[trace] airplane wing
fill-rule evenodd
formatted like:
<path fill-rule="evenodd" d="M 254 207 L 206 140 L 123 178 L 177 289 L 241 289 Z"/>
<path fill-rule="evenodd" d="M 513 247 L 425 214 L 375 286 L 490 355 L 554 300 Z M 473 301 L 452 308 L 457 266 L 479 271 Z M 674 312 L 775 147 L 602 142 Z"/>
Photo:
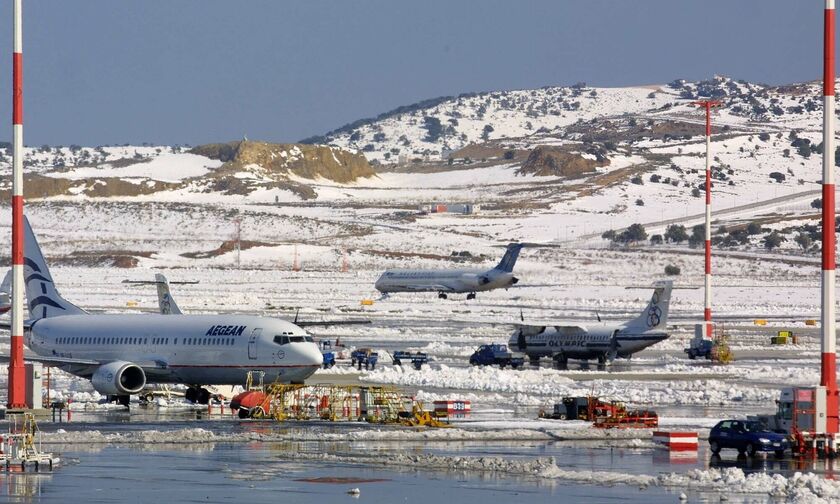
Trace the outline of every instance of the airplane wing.
<path fill-rule="evenodd" d="M 103 363 L 96 360 L 71 358 L 51 356 L 24 355 L 24 361 L 34 362 L 44 364 L 50 366 L 75 365 L 99 365 Z M 9 362 L 10 358 L 9 354 L 0 354 L 0 362 Z"/>
<path fill-rule="evenodd" d="M 294 323 L 300 327 L 312 327 L 319 326 L 324 327 L 331 326 L 360 325 L 371 324 L 371 320 L 337 320 L 335 321 L 298 321 Z"/>
<path fill-rule="evenodd" d="M 99 366 L 115 359 L 104 361 L 89 359 L 84 359 L 55 356 L 43 356 L 31 355 L 24 355 L 24 361 L 40 363 L 49 366 L 57 367 L 70 365 L 83 366 Z M 152 372 L 162 370 L 168 368 L 167 363 L 160 361 L 153 361 L 135 362 L 131 362 L 141 367 L 147 372 Z M 0 362 L 9 362 L 10 358 L 9 354 L 0 354 Z"/>
<path fill-rule="evenodd" d="M 401 286 L 400 288 L 407 291 L 426 292 L 440 292 L 455 293 L 456 291 L 449 286 L 441 285 L 429 285 L 427 284 L 422 286 L 418 285 L 409 285 Z"/>
<path fill-rule="evenodd" d="M 0 330 L 11 331 L 11 322 L 9 321 L 2 321 L 4 322 L 0 322 Z M 30 321 L 25 321 L 23 322 L 24 330 L 29 329 L 31 328 L 31 324 Z"/>
<path fill-rule="evenodd" d="M 526 330 L 530 329 L 535 330 L 550 327 L 554 328 L 559 332 L 564 333 L 568 332 L 569 333 L 588 332 L 588 328 L 578 324 L 572 324 L 553 321 L 535 321 L 529 320 L 528 323 L 517 322 L 509 324 L 517 328 L 522 328 Z"/>

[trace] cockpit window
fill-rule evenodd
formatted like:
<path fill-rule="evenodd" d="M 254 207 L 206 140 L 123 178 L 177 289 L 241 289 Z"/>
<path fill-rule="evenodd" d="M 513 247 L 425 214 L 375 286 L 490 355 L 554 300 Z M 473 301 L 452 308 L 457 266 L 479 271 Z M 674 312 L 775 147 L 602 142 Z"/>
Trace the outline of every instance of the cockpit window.
<path fill-rule="evenodd" d="M 313 337 L 308 335 L 302 336 L 301 335 L 295 336 L 291 335 L 287 336 L 283 335 L 278 335 L 274 337 L 274 342 L 278 344 L 283 345 L 290 343 L 309 342 L 314 342 Z"/>

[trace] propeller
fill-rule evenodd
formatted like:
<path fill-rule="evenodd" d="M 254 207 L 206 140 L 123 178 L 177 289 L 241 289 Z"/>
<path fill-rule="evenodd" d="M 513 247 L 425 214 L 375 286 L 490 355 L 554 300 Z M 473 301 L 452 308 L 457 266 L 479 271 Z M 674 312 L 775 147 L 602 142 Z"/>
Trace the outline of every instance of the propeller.
<path fill-rule="evenodd" d="M 527 343 L 526 339 L 524 335 L 524 331 L 523 327 L 519 327 L 519 333 L 517 339 L 517 346 L 520 351 L 525 351 L 527 347 Z M 520 319 L 524 324 L 524 314 L 522 309 L 520 309 Z"/>
<path fill-rule="evenodd" d="M 610 340 L 610 349 L 607 354 L 608 361 L 612 363 L 616 358 L 618 353 L 619 345 L 617 338 L 618 331 L 614 331 L 612 336 Z"/>

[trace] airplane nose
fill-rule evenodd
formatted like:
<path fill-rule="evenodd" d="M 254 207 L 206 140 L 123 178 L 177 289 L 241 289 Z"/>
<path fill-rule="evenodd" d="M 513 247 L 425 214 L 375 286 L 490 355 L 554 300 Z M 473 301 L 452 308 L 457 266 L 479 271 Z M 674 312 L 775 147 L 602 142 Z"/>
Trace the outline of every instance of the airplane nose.
<path fill-rule="evenodd" d="M 307 366 L 315 366 L 320 367 L 323 363 L 323 356 L 317 344 L 313 343 L 307 345 L 301 349 L 301 354 L 302 359 Z"/>

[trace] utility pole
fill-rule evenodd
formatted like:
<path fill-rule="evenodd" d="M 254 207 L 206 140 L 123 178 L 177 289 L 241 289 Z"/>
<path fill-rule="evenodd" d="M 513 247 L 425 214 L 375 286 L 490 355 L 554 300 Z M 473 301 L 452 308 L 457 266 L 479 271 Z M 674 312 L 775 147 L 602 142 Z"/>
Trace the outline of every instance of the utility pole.
<path fill-rule="evenodd" d="M 235 226 L 234 246 L 236 266 L 239 270 L 241 266 L 241 219 L 238 218 L 234 220 Z"/>
<path fill-rule="evenodd" d="M 722 102 L 714 100 L 702 100 L 694 102 L 694 104 L 705 108 L 706 128 L 705 127 L 706 153 L 705 176 L 705 273 L 704 278 L 705 282 L 704 307 L 705 337 L 710 339 L 713 335 L 712 330 L 711 307 L 711 144 L 710 140 L 711 134 L 711 108 L 721 106 Z"/>
<path fill-rule="evenodd" d="M 834 154 L 835 74 L 835 0 L 825 0 L 824 25 L 823 134 L 822 231 L 821 320 L 821 378 L 820 385 L 826 389 L 826 434 L 837 434 L 840 430 L 840 418 L 836 373 L 835 277 L 835 210 Z"/>
<path fill-rule="evenodd" d="M 25 394 L 25 376 L 23 342 L 23 322 L 24 312 L 23 293 L 25 288 L 23 265 L 24 261 L 23 212 L 23 115 L 22 102 L 23 98 L 22 49 L 22 0 L 13 0 L 13 126 L 12 207 L 12 273 L 11 344 L 8 383 L 8 409 L 26 409 Z"/>

